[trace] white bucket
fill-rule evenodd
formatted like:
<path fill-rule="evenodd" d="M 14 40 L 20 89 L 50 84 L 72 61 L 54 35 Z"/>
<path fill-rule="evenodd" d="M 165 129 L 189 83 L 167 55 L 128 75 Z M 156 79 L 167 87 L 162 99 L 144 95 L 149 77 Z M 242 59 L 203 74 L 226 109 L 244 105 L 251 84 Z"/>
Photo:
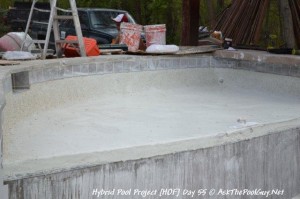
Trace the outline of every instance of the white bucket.
<path fill-rule="evenodd" d="M 121 35 L 120 40 L 120 44 L 126 44 L 128 47 L 128 51 L 134 52 L 138 50 L 139 48 L 141 37 L 142 30 L 142 26 L 137 24 L 127 23 L 123 22 L 120 27 Z"/>
<path fill-rule="evenodd" d="M 166 43 L 166 25 L 164 24 L 159 24 L 157 25 L 150 25 L 144 26 L 146 39 L 146 46 L 148 47 L 153 44 L 165 45 Z"/>

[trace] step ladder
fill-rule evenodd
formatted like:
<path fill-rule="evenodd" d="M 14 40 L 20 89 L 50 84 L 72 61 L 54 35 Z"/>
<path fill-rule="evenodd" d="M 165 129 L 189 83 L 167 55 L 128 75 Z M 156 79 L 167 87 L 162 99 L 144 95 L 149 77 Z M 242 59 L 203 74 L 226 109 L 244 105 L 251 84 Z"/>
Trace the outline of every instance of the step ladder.
<path fill-rule="evenodd" d="M 70 3 L 71 10 L 62 9 L 57 7 L 57 0 L 49 0 L 50 6 L 50 11 L 36 8 L 35 5 L 38 0 L 33 0 L 31 8 L 26 27 L 25 32 L 25 37 L 21 49 L 21 51 L 26 43 L 32 43 L 37 44 L 41 51 L 41 59 L 45 59 L 47 54 L 51 32 L 53 27 L 53 30 L 56 53 L 57 57 L 61 57 L 63 53 L 63 46 L 66 44 L 77 44 L 79 48 L 80 54 L 84 58 L 86 55 L 83 38 L 80 23 L 77 9 L 75 0 L 69 0 L 69 5 Z M 30 41 L 26 39 L 29 29 L 33 14 L 34 10 L 41 12 L 50 12 L 49 21 L 48 23 L 46 36 L 45 40 L 32 40 Z M 59 28 L 59 20 L 64 20 L 67 19 L 71 19 L 73 20 L 78 40 L 71 40 L 73 41 L 65 40 L 61 40 Z M 59 10 L 65 13 L 73 13 L 70 15 L 57 15 L 57 10 Z M 42 50 L 41 44 L 45 44 L 44 45 Z"/>

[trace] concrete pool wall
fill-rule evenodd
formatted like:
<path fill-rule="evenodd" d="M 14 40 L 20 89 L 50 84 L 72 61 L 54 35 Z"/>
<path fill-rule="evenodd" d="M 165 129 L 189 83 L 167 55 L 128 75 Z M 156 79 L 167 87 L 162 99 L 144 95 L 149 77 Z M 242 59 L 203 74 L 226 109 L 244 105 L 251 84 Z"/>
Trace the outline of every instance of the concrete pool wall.
<path fill-rule="evenodd" d="M 98 198 L 92 195 L 94 189 L 102 190 L 122 189 L 127 190 L 131 188 L 143 190 L 147 189 L 158 190 L 165 188 L 184 188 L 193 190 L 206 189 L 251 189 L 260 188 L 264 190 L 276 189 L 285 191 L 284 196 L 273 196 L 269 198 L 291 198 L 300 193 L 300 142 L 299 117 L 291 120 L 247 128 L 231 134 L 218 135 L 214 137 L 189 139 L 174 142 L 128 148 L 93 154 L 82 154 L 75 157 L 57 157 L 53 159 L 39 159 L 22 163 L 22 169 L 19 164 L 10 165 L 2 170 L 5 184 L 9 185 L 9 198 Z M 2 68 L 2 86 L 3 108 L 5 103 L 5 95 L 8 99 L 26 96 L 26 91 L 32 84 L 32 89 L 38 84 L 42 90 L 42 85 L 55 80 L 74 79 L 74 83 L 82 77 L 89 76 L 128 74 L 163 71 L 180 71 L 200 69 L 230 69 L 254 72 L 270 73 L 276 75 L 296 77 L 291 80 L 297 83 L 300 76 L 300 58 L 290 56 L 283 56 L 279 59 L 275 56 L 256 54 L 256 52 L 236 52 L 218 51 L 213 55 L 198 55 L 175 57 L 171 56 L 151 57 L 119 56 L 54 60 L 47 62 L 27 62 L 21 66 L 15 66 Z M 75 102 L 87 96 L 81 96 L 80 90 L 76 90 L 66 98 L 55 96 L 50 92 L 43 92 L 46 96 L 37 96 L 38 101 L 33 109 L 43 111 L 66 102 Z M 21 110 L 11 116 L 2 114 L 2 129 L 10 128 L 16 123 L 32 113 L 32 106 Z M 283 91 L 284 94 L 294 93 L 297 97 L 298 85 L 289 84 L 292 89 L 287 91 Z M 9 124 L 3 124 L 3 116 L 13 118 Z M 224 196 L 207 196 L 203 198 L 224 198 Z M 130 195 L 126 198 L 141 198 L 141 196 Z M 53 168 L 53 162 L 59 162 L 57 166 Z M 105 198 L 121 198 L 115 195 Z M 33 168 L 32 165 L 39 165 L 39 169 Z M 182 195 L 178 198 L 190 198 Z M 2 148 L 6 141 L 4 136 Z M 127 87 L 120 82 L 119 86 Z M 217 77 L 215 81 L 223 81 Z M 165 196 L 159 198 L 174 198 Z M 45 100 L 52 97 L 52 101 Z M 260 198 L 258 197 L 243 197 L 247 198 Z"/>

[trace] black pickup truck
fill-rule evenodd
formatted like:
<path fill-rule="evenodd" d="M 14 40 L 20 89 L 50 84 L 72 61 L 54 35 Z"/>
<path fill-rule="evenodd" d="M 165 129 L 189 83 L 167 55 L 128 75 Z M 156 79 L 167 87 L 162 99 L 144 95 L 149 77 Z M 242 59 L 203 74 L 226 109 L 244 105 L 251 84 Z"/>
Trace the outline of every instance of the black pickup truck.
<path fill-rule="evenodd" d="M 115 22 L 111 19 L 120 14 L 126 14 L 128 19 L 128 23 L 136 23 L 133 17 L 126 11 L 122 10 L 99 8 L 77 8 L 82 31 L 84 37 L 92 38 L 96 39 L 98 44 L 111 44 L 112 39 L 116 37 L 118 33 L 117 28 Z M 16 2 L 13 8 L 11 8 L 8 14 L 8 21 L 11 26 L 13 31 L 25 31 L 26 25 L 31 7 L 31 3 L 27 2 Z M 34 39 L 44 40 L 46 37 L 47 30 L 49 18 L 49 13 L 43 13 L 35 11 L 33 14 L 33 19 L 30 26 L 29 35 Z M 66 20 L 60 21 L 59 30 L 60 28 L 61 39 L 65 39 L 69 35 L 76 35 L 73 20 Z M 49 3 L 37 3 L 36 6 L 41 9 L 49 10 L 50 8 Z M 49 48 L 55 49 L 54 42 L 54 38 L 52 33 L 51 35 L 49 44 Z M 64 15 L 67 13 L 62 13 L 60 14 Z"/>
<path fill-rule="evenodd" d="M 115 22 L 111 19 L 120 14 L 126 14 L 128 18 L 128 23 L 136 23 L 132 16 L 127 12 L 123 10 L 108 9 L 96 8 L 78 8 L 78 12 L 79 18 L 81 25 L 82 33 L 84 37 L 92 38 L 96 39 L 98 44 L 110 44 L 113 38 L 117 37 L 118 31 Z M 75 29 L 74 27 L 73 20 L 64 20 L 60 25 L 61 40 L 70 35 L 76 35 Z"/>

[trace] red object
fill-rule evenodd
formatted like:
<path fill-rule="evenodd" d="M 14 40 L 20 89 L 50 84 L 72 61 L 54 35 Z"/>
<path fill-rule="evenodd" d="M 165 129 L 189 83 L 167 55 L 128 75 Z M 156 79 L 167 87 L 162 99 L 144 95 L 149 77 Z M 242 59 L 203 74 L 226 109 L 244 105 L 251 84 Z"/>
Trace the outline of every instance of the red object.
<path fill-rule="evenodd" d="M 100 51 L 97 45 L 97 41 L 95 39 L 83 37 L 84 44 L 87 56 L 98 56 L 100 55 Z M 80 55 L 80 51 L 78 45 L 79 44 L 65 44 L 64 49 L 64 53 L 66 57 L 79 57 Z M 77 38 L 77 36 L 74 36 L 68 35 L 65 40 L 71 41 L 75 40 L 79 40 Z"/>
<path fill-rule="evenodd" d="M 123 17 L 121 22 L 129 22 L 127 17 L 125 13 L 124 16 L 125 17 Z"/>
<path fill-rule="evenodd" d="M 114 18 L 112 19 L 116 22 L 119 23 L 124 22 L 128 22 L 128 18 L 126 14 L 120 14 Z"/>

